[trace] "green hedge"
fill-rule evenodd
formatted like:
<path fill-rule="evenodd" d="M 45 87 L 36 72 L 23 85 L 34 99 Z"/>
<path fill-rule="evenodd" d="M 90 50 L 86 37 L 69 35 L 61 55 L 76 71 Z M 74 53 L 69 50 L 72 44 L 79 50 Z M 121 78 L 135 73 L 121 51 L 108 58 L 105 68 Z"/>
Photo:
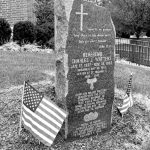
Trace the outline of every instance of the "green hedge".
<path fill-rule="evenodd" d="M 54 29 L 48 24 L 44 24 L 39 26 L 37 24 L 36 29 L 36 43 L 41 46 L 44 47 L 44 46 L 52 48 L 54 47 L 54 43 L 52 39 L 53 39 L 54 35 Z"/>
<path fill-rule="evenodd" d="M 11 28 L 9 24 L 4 18 L 0 18 L 0 45 L 4 45 L 3 44 L 8 42 L 10 40 L 11 36 L 11 31 L 12 33 Z"/>
<path fill-rule="evenodd" d="M 14 26 L 13 31 L 13 41 L 14 41 L 21 45 L 24 44 L 30 43 L 32 44 L 35 40 L 35 27 L 33 23 L 29 21 L 19 21 L 21 22 L 17 22 Z"/>

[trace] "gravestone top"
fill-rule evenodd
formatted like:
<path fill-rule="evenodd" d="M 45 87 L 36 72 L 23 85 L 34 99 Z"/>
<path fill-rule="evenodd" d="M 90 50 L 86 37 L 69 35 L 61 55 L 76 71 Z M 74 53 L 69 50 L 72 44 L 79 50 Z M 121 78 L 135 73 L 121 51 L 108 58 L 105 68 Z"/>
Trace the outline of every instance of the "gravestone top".
<path fill-rule="evenodd" d="M 72 8 L 71 15 L 70 13 L 69 28 L 68 34 L 67 47 L 66 52 L 69 54 L 68 57 L 70 71 L 68 74 L 68 79 L 70 80 L 79 81 L 83 80 L 83 75 L 85 78 L 85 80 L 89 78 L 99 78 L 99 74 L 104 74 L 101 77 L 105 78 L 109 75 L 106 70 L 106 65 L 101 66 L 101 69 L 99 63 L 100 59 L 103 59 L 102 63 L 104 64 L 105 61 L 107 61 L 107 64 L 111 54 L 115 52 L 110 50 L 115 48 L 114 47 L 114 42 L 115 38 L 114 27 L 113 28 L 112 23 L 109 12 L 105 9 L 106 8 L 96 6 L 95 4 L 84 1 L 74 1 Z M 93 69 L 93 71 L 89 72 L 89 67 Z M 73 59 L 69 59 L 73 57 Z M 100 73 L 97 72 L 102 72 Z"/>

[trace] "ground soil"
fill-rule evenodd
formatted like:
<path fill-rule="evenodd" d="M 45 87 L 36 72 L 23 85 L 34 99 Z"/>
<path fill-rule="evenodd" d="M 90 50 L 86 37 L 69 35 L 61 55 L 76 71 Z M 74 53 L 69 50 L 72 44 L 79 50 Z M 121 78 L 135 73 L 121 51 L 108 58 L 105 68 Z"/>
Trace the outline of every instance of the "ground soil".
<path fill-rule="evenodd" d="M 150 100 L 148 96 L 144 96 L 134 93 L 133 92 L 134 100 L 134 104 L 132 108 L 129 108 L 128 112 L 124 115 L 123 120 L 121 117 L 116 107 L 117 102 L 121 99 L 124 92 L 118 89 L 115 90 L 115 98 L 112 117 L 112 127 L 111 131 L 100 136 L 99 135 L 72 142 L 66 142 L 63 138 L 59 132 L 54 143 L 51 147 L 46 147 L 32 136 L 29 132 L 22 128 L 21 135 L 19 136 L 19 132 L 20 112 L 22 92 L 22 87 L 18 87 L 7 91 L 1 91 L 0 94 L 0 150 L 23 150 L 28 149 L 41 150 L 45 149 L 54 150 L 150 150 L 150 140 L 149 142 L 150 134 L 150 111 L 148 106 L 150 104 Z M 55 94 L 54 87 L 50 84 L 37 84 L 36 87 L 39 91 L 44 92 L 45 95 L 49 97 L 55 102 Z"/>

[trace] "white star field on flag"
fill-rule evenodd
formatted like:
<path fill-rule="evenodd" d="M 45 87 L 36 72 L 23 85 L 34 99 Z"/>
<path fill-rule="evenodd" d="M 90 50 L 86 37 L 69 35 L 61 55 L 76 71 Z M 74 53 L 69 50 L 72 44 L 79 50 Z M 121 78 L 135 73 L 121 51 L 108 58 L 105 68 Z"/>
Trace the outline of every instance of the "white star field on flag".
<path fill-rule="evenodd" d="M 40 95 L 42 94 L 38 92 L 32 87 L 26 83 L 25 82 L 26 86 L 25 84 L 24 95 L 23 104 L 32 111 L 34 112 L 39 105 L 42 100 L 43 96 L 44 95 Z"/>

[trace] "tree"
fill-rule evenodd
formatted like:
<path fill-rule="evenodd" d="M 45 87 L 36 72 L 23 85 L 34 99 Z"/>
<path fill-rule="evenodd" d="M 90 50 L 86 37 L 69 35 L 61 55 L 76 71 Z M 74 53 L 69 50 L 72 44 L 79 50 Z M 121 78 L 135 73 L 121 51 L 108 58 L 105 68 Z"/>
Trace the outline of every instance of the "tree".
<path fill-rule="evenodd" d="M 131 32 L 135 33 L 135 34 L 138 39 L 142 31 L 146 31 L 149 27 L 150 4 L 150 1 L 148 0 L 112 0 L 111 3 L 113 7 L 113 9 L 111 9 L 112 15 L 112 17 L 114 21 L 115 26 L 120 26 L 124 29 L 129 33 Z"/>
<path fill-rule="evenodd" d="M 54 43 L 53 43 L 49 40 L 54 37 L 54 0 L 36 0 L 37 3 L 36 3 L 35 7 L 36 11 L 35 9 L 35 14 L 37 19 L 37 23 L 36 28 L 37 28 L 37 32 L 36 36 L 37 34 L 36 40 L 38 44 L 44 46 L 45 44 L 45 46 L 49 45 L 49 47 L 54 47 Z"/>
<path fill-rule="evenodd" d="M 54 0 L 36 0 L 37 4 L 36 2 L 35 7 L 36 8 L 35 13 L 37 20 L 37 25 L 41 25 L 46 23 L 47 24 L 52 25 L 50 26 L 54 28 Z"/>

